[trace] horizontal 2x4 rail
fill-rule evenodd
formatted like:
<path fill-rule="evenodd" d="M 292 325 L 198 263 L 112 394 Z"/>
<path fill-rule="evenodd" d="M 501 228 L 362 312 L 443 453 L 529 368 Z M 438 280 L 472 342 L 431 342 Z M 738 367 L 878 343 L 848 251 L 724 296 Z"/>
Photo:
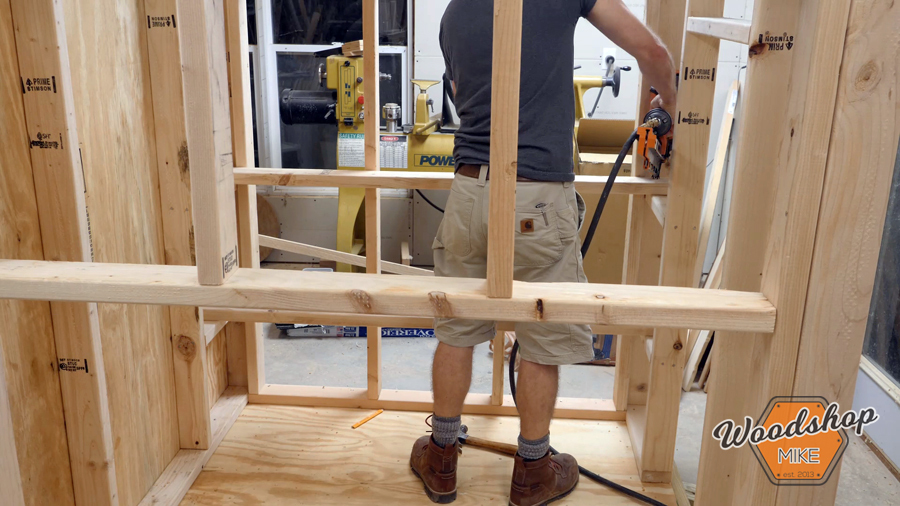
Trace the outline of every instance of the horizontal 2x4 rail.
<path fill-rule="evenodd" d="M 240 268 L 224 285 L 200 286 L 193 267 L 123 264 L 5 260 L 0 260 L 0 298 L 40 300 L 60 300 L 263 309 L 285 309 L 317 312 L 494 319 L 501 313 L 507 321 L 565 322 L 644 327 L 743 331 L 767 333 L 774 330 L 775 307 L 760 293 L 659 286 L 644 286 L 571 283 L 539 283 L 513 282 L 513 296 L 508 299 L 488 298 L 484 279 L 442 278 L 436 288 L 435 278 L 374 274 L 279 271 Z"/>

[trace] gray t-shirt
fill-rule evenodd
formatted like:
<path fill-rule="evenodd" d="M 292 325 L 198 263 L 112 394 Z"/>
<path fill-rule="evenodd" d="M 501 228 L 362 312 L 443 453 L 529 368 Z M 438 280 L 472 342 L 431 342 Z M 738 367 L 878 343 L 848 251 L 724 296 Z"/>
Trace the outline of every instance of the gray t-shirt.
<path fill-rule="evenodd" d="M 574 34 L 577 20 L 590 12 L 597 0 L 524 0 L 518 151 L 518 175 L 542 181 L 573 181 L 573 134 L 575 115 L 573 84 L 574 50 Z M 461 164 L 489 164 L 492 62 L 493 0 L 452 0 L 443 15 L 439 38 L 446 65 L 446 75 L 457 84 L 457 92 L 454 100 L 460 120 L 460 129 L 456 132 L 454 154 L 457 167 Z"/>

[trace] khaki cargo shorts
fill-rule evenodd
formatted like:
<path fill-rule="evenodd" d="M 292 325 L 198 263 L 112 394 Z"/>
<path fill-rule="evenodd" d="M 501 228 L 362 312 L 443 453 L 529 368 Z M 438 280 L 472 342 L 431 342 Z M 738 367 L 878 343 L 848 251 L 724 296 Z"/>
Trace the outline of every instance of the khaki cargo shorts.
<path fill-rule="evenodd" d="M 578 231 L 584 208 L 577 202 L 573 183 L 547 182 L 517 182 L 514 279 L 529 282 L 587 282 L 583 269 Z M 488 215 L 490 181 L 486 179 L 487 167 L 483 165 L 479 179 L 457 175 L 453 182 L 443 218 L 433 243 L 435 275 L 449 277 L 486 278 Z M 592 332 L 587 325 L 551 323 L 520 322 L 514 324 L 522 358 L 531 362 L 549 365 L 573 364 L 593 360 Z M 491 340 L 495 334 L 495 321 L 457 319 L 435 319 L 434 327 L 437 340 L 453 347 L 470 347 Z"/>

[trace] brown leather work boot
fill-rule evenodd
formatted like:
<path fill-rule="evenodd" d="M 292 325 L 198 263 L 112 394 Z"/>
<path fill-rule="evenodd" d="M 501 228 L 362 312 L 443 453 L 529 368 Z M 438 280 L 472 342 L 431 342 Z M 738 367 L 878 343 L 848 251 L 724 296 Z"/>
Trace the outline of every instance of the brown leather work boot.
<path fill-rule="evenodd" d="M 456 474 L 459 449 L 459 442 L 442 448 L 433 441 L 430 435 L 426 435 L 419 438 L 413 446 L 410 459 L 410 466 L 414 474 L 422 480 L 426 495 L 435 503 L 445 504 L 453 502 L 457 496 L 457 478 Z"/>
<path fill-rule="evenodd" d="M 577 484 L 579 477 L 578 464 L 573 456 L 566 454 L 559 454 L 552 457 L 549 453 L 537 461 L 526 462 L 523 457 L 516 454 L 509 500 L 509 506 L 528 506 L 545 505 L 563 498 L 572 492 Z"/>

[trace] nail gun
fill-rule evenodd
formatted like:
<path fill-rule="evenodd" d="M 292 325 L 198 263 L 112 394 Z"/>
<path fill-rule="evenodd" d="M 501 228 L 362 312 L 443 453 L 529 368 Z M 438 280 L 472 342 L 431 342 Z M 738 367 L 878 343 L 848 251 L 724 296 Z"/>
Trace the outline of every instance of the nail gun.
<path fill-rule="evenodd" d="M 660 108 L 656 108 L 649 111 L 644 117 L 642 125 L 638 129 L 638 152 L 644 159 L 643 164 L 645 170 L 651 170 L 653 179 L 659 179 L 662 164 L 670 157 L 672 149 L 672 138 L 667 135 L 672 127 L 672 118 L 666 111 Z M 658 91 L 651 87 L 651 92 L 658 96 Z"/>

